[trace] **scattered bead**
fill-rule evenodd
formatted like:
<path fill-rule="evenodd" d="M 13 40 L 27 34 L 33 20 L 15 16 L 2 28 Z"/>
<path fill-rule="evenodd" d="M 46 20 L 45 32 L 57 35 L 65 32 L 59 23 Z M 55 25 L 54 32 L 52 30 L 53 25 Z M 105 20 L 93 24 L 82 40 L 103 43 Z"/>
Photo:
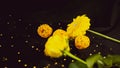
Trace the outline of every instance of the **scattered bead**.
<path fill-rule="evenodd" d="M 114 48 L 110 48 L 110 51 L 114 50 L 112 49 Z"/>
<path fill-rule="evenodd" d="M 71 60 L 71 62 L 74 62 L 74 60 Z"/>
<path fill-rule="evenodd" d="M 20 52 L 17 52 L 17 54 L 20 54 Z"/>
<path fill-rule="evenodd" d="M 14 47 L 13 43 L 11 46 L 12 47 Z"/>
<path fill-rule="evenodd" d="M 3 45 L 0 45 L 0 49 L 2 46 Z"/>
<path fill-rule="evenodd" d="M 13 17 L 11 16 L 13 15 L 9 14 L 10 17 Z"/>
<path fill-rule="evenodd" d="M 96 50 L 92 50 L 95 52 L 96 52 Z"/>
<path fill-rule="evenodd" d="M 4 62 L 8 60 L 8 58 L 7 57 L 3 57 L 3 60 Z"/>
<path fill-rule="evenodd" d="M 26 40 L 25 43 L 28 43 L 28 40 Z"/>
<path fill-rule="evenodd" d="M 30 37 L 30 35 L 27 35 L 27 37 Z"/>
<path fill-rule="evenodd" d="M 27 64 L 24 64 L 24 67 L 27 67 Z"/>
<path fill-rule="evenodd" d="M 61 67 L 64 67 L 64 64 L 62 64 Z"/>
<path fill-rule="evenodd" d="M 6 65 L 4 68 L 8 68 Z"/>
<path fill-rule="evenodd" d="M 59 28 L 62 29 L 62 27 Z"/>
<path fill-rule="evenodd" d="M 33 68 L 38 68 L 35 66 L 33 66 Z"/>
<path fill-rule="evenodd" d="M 61 24 L 62 23 L 58 23 L 59 27 Z"/>
<path fill-rule="evenodd" d="M 7 22 L 8 26 L 10 23 L 11 22 Z"/>
<path fill-rule="evenodd" d="M 38 51 L 40 49 L 36 48 L 35 50 Z"/>
<path fill-rule="evenodd" d="M 59 63 L 55 62 L 54 65 L 57 65 Z"/>
<path fill-rule="evenodd" d="M 21 61 L 19 58 L 18 62 L 20 63 Z"/>
<path fill-rule="evenodd" d="M 93 53 L 88 54 L 91 56 L 92 54 Z"/>
<path fill-rule="evenodd" d="M 93 36 L 92 38 L 94 39 L 96 37 Z"/>
<path fill-rule="evenodd" d="M 98 45 L 95 46 L 98 47 Z"/>
<path fill-rule="evenodd" d="M 102 45 L 102 43 L 99 44 Z"/>
<path fill-rule="evenodd" d="M 30 27 L 32 24 L 29 24 Z"/>
<path fill-rule="evenodd" d="M 12 39 L 15 37 L 11 36 L 11 40 Z"/>
<path fill-rule="evenodd" d="M 102 58 L 107 58 L 105 56 Z"/>
<path fill-rule="evenodd" d="M 3 35 L 1 32 L 0 36 L 2 37 Z"/>
<path fill-rule="evenodd" d="M 18 19 L 18 21 L 22 21 L 22 19 Z"/>
<path fill-rule="evenodd" d="M 64 58 L 63 60 L 66 61 L 68 59 Z"/>
<path fill-rule="evenodd" d="M 47 65 L 50 66 L 50 64 Z"/>
<path fill-rule="evenodd" d="M 32 48 L 35 48 L 35 46 L 32 46 Z"/>
<path fill-rule="evenodd" d="M 98 54 L 101 54 L 101 52 L 98 52 Z"/>

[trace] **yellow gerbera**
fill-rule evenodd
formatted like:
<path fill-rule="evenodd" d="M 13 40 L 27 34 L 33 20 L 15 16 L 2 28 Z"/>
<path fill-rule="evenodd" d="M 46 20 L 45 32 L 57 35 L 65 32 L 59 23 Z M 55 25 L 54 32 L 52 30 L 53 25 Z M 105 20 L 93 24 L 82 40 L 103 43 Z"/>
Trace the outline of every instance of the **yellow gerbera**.
<path fill-rule="evenodd" d="M 82 35 L 84 36 L 77 36 L 75 39 L 75 47 L 78 49 L 84 49 L 88 47 L 89 47 L 90 43 L 90 41 L 89 37 Z"/>
<path fill-rule="evenodd" d="M 37 30 L 38 35 L 42 37 L 43 38 L 48 38 L 52 33 L 53 29 L 47 24 L 43 24 L 39 26 Z"/>
<path fill-rule="evenodd" d="M 88 30 L 90 26 L 90 19 L 85 15 L 81 15 L 83 16 L 77 16 L 74 20 L 73 18 L 73 22 L 69 24 L 68 23 L 67 32 L 69 36 L 69 37 L 74 38 L 79 35 L 85 35 L 86 34 L 86 30 Z"/>
<path fill-rule="evenodd" d="M 65 50 L 70 51 L 70 49 L 69 45 L 68 40 L 65 40 L 67 39 L 58 35 L 52 35 L 54 36 L 49 37 L 45 45 L 45 48 L 44 52 L 46 56 L 51 56 L 49 57 L 57 58 L 63 55 L 62 51 Z"/>

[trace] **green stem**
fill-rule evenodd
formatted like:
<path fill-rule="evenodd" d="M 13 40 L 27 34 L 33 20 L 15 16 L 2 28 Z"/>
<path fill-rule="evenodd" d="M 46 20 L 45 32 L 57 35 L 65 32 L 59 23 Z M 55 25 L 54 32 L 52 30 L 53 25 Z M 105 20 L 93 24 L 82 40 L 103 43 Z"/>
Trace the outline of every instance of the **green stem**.
<path fill-rule="evenodd" d="M 64 50 L 63 52 L 70 57 L 84 64 L 87 64 L 85 61 L 77 57 L 68 51 Z"/>
<path fill-rule="evenodd" d="M 92 33 L 100 36 L 113 41 L 119 43 L 120 43 L 120 40 L 113 38 L 108 36 L 95 31 L 91 30 L 86 30 Z"/>

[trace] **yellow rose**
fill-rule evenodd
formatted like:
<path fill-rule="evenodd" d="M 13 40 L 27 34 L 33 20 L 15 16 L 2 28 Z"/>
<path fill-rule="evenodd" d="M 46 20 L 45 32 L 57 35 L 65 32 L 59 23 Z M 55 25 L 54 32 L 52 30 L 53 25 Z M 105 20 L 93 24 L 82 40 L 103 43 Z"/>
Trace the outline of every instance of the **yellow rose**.
<path fill-rule="evenodd" d="M 70 49 L 69 44 L 67 39 L 58 35 L 54 35 L 50 37 L 49 37 L 45 45 L 45 49 L 44 52 L 46 56 L 49 56 L 53 58 L 57 58 L 63 55 L 63 52 L 61 51 L 65 50 L 70 51 Z"/>
<path fill-rule="evenodd" d="M 77 16 L 74 20 L 73 18 L 73 22 L 69 24 L 68 23 L 67 32 L 70 38 L 74 38 L 79 35 L 85 35 L 86 34 L 86 30 L 88 30 L 90 26 L 90 20 L 87 16 L 83 15 L 81 16 Z"/>
<path fill-rule="evenodd" d="M 90 43 L 90 41 L 89 37 L 85 36 L 77 36 L 75 39 L 75 47 L 78 49 L 84 49 L 88 47 L 89 47 Z"/>

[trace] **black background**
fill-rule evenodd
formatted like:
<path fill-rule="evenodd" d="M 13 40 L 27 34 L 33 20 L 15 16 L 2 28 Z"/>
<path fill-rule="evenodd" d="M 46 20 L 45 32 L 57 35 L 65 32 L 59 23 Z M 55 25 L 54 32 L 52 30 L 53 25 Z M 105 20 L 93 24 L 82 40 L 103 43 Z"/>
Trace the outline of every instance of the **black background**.
<path fill-rule="evenodd" d="M 43 49 L 44 51 L 44 43 L 45 43 L 47 39 L 42 39 L 44 38 L 39 37 L 36 31 L 38 26 L 43 23 L 46 23 L 50 25 L 55 30 L 59 28 L 66 29 L 66 25 L 71 22 L 72 22 L 72 19 L 79 15 L 81 15 L 86 14 L 91 20 L 91 25 L 90 29 L 97 31 L 115 38 L 120 39 L 120 20 L 119 22 L 120 16 L 120 1 L 118 0 L 58 0 L 60 1 L 54 0 L 48 0 L 40 1 L 42 0 L 21 1 L 23 0 L 17 1 L 10 1 L 12 0 L 7 1 L 5 0 L 0 2 L 0 45 L 3 47 L 0 47 L 0 68 L 4 68 L 5 66 L 9 68 L 13 68 L 17 67 L 20 68 L 24 68 L 24 64 L 28 64 L 27 68 L 33 68 L 31 67 L 35 66 L 38 68 L 42 68 L 48 65 L 49 64 L 51 65 L 50 68 L 61 68 L 61 65 L 64 64 L 66 68 L 71 61 L 72 59 L 68 57 L 63 57 L 56 59 L 51 59 L 48 57 L 44 56 Z M 90 37 L 91 41 L 91 46 L 88 48 L 84 50 L 78 50 L 73 46 L 73 42 L 70 43 L 70 45 L 73 49 L 71 51 L 72 53 L 77 54 L 77 56 L 82 58 L 83 59 L 87 58 L 90 54 L 100 53 L 100 51 L 102 55 L 113 54 L 120 54 L 120 44 L 107 40 L 103 38 L 87 32 L 87 35 Z M 20 63 L 18 63 L 18 59 L 22 59 Z M 58 65 L 53 64 L 58 61 Z M 62 59 L 67 58 L 66 62 Z M 22 53 L 19 55 L 16 53 L 18 52 Z M 36 50 L 37 47 L 40 50 Z M 31 47 L 34 46 L 34 48 Z M 7 58 L 7 60 L 4 59 Z M 10 47 L 13 46 L 15 47 Z"/>

